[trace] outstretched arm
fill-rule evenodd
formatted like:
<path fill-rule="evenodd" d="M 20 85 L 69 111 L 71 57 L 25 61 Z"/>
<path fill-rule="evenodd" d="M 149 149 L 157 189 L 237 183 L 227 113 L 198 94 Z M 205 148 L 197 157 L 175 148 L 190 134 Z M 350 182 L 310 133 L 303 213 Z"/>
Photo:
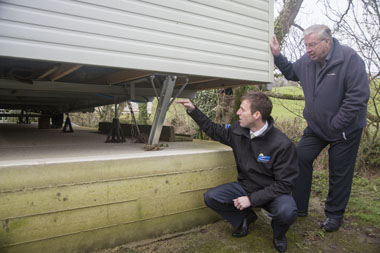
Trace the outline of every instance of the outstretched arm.
<path fill-rule="evenodd" d="M 181 104 L 187 109 L 188 112 L 192 112 L 195 108 L 195 107 L 189 99 L 182 99 L 184 100 L 179 100 L 175 102 Z"/>
<path fill-rule="evenodd" d="M 230 133 L 229 135 L 230 128 L 230 124 L 226 125 L 218 124 L 213 122 L 197 108 L 195 107 L 189 99 L 185 99 L 176 101 L 178 103 L 183 105 L 186 109 L 188 113 L 204 132 L 211 138 L 222 143 L 230 146 L 231 145 L 230 140 Z"/>

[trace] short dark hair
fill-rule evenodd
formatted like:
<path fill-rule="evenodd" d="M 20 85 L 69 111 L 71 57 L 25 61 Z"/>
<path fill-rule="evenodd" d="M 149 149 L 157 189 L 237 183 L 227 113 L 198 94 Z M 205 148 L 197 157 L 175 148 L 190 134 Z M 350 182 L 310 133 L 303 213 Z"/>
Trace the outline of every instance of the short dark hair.
<path fill-rule="evenodd" d="M 252 92 L 249 92 L 241 98 L 241 101 L 247 100 L 252 103 L 251 104 L 251 112 L 252 114 L 259 110 L 260 114 L 261 112 L 262 120 L 265 121 L 269 118 L 272 111 L 273 106 L 271 101 L 268 96 L 261 92 L 254 91 L 250 91 Z"/>

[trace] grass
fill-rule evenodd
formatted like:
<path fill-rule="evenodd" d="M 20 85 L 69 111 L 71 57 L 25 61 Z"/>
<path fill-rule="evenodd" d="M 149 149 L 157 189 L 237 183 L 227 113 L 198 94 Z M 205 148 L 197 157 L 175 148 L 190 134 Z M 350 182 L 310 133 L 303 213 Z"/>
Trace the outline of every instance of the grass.
<path fill-rule="evenodd" d="M 379 193 L 380 185 L 380 178 L 370 181 L 362 177 L 358 177 L 354 179 L 353 188 L 351 196 L 347 210 L 348 214 L 348 217 L 353 217 L 357 218 L 361 221 L 372 225 L 380 229 L 380 191 Z"/>
<path fill-rule="evenodd" d="M 271 98 L 273 105 L 272 116 L 279 119 L 294 119 L 295 117 L 302 118 L 302 113 L 304 106 L 304 101 L 296 100 L 289 100 L 283 99 Z M 287 86 L 285 87 L 274 87 L 272 91 L 276 93 L 299 96 L 297 95 L 303 95 L 302 89 L 299 87 L 291 86 Z"/>
<path fill-rule="evenodd" d="M 346 218 L 354 218 L 363 225 L 367 226 L 372 225 L 380 230 L 380 191 L 379 193 L 380 185 L 380 178 L 370 180 L 360 176 L 354 176 L 351 194 L 349 202 L 345 213 Z M 317 170 L 314 175 L 312 189 L 312 194 L 320 199 L 323 203 L 327 197 L 328 185 L 328 174 L 326 170 Z"/>

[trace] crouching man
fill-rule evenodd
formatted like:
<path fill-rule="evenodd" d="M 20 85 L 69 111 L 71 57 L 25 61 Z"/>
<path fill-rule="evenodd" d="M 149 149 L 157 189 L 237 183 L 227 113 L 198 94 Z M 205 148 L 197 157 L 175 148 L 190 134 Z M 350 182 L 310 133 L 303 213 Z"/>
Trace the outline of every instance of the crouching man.
<path fill-rule="evenodd" d="M 177 101 L 185 106 L 189 115 L 193 118 L 204 132 L 213 139 L 231 147 L 235 158 L 238 172 L 237 182 L 227 183 L 211 189 L 204 194 L 205 204 L 226 219 L 235 229 L 231 236 L 242 237 L 247 235 L 250 224 L 256 221 L 257 216 L 251 207 L 263 208 L 268 211 L 272 219 L 271 225 L 273 230 L 273 242 L 276 249 L 280 252 L 285 252 L 287 246 L 286 233 L 297 217 L 297 208 L 291 193 L 298 174 L 296 151 L 294 144 L 289 140 L 287 136 L 275 127 L 273 119 L 270 115 L 272 110 L 272 104 L 270 100 L 263 92 L 251 92 L 242 97 L 240 108 L 237 112 L 239 120 L 230 125 L 215 124 L 188 100 Z"/>

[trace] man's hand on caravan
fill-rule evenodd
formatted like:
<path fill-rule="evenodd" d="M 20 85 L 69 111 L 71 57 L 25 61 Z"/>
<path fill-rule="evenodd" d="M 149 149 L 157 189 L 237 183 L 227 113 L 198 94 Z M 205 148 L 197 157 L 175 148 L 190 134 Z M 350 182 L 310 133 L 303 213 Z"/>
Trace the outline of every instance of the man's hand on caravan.
<path fill-rule="evenodd" d="M 273 56 L 279 56 L 280 54 L 280 45 L 275 35 L 273 35 L 273 39 L 271 43 L 270 42 L 270 46 Z"/>

